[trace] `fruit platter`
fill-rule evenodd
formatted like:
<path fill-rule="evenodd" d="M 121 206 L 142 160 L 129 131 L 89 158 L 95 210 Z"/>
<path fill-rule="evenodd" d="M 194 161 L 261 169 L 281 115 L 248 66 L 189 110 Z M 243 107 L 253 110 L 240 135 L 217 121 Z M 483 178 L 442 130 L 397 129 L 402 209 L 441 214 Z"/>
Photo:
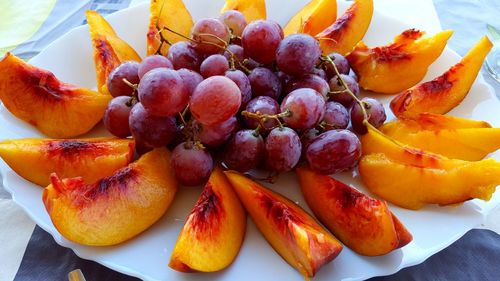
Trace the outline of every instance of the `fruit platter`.
<path fill-rule="evenodd" d="M 72 249 L 80 257 L 93 260 L 117 271 L 146 280 L 361 280 L 388 274 L 419 263 L 483 223 L 490 211 L 500 203 L 500 195 L 495 191 L 500 182 L 500 103 L 479 73 L 484 59 L 493 46 L 487 37 L 479 38 L 462 59 L 446 46 L 454 31 L 446 30 L 430 34 L 378 13 L 373 0 L 336 1 L 330 0 L 277 1 L 220 0 L 154 0 L 105 17 L 94 11 L 86 11 L 88 25 L 71 30 L 27 63 L 10 53 L 0 60 L 0 170 L 4 186 L 38 225 L 51 234 L 58 244 Z"/>

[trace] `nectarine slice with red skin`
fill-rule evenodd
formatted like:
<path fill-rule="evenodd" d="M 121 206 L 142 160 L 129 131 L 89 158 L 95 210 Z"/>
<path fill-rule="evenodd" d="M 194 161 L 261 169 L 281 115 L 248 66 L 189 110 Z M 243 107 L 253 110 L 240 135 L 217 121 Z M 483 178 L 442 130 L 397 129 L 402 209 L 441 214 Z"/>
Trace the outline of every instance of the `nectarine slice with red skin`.
<path fill-rule="evenodd" d="M 382 125 L 379 129 L 384 133 L 389 135 L 394 134 L 407 133 L 415 133 L 424 130 L 435 131 L 446 130 L 461 129 L 484 128 L 490 128 L 492 127 L 488 122 L 457 117 L 424 112 L 410 118 L 397 119 Z"/>
<path fill-rule="evenodd" d="M 373 0 L 355 0 L 354 2 L 343 15 L 338 18 L 335 22 L 325 29 L 314 36 L 319 40 L 322 51 L 326 55 L 335 52 L 345 55 L 351 52 L 355 45 L 362 40 L 367 31 L 371 21 L 373 13 Z"/>
<path fill-rule="evenodd" d="M 336 20 L 337 10 L 337 5 L 336 0 L 311 0 L 308 4 L 301 9 L 296 15 L 294 15 L 283 29 L 285 36 L 297 33 L 305 33 L 314 36 L 329 26 Z"/>
<path fill-rule="evenodd" d="M 485 36 L 463 57 L 461 61 L 452 67 L 442 75 L 430 81 L 418 85 L 402 92 L 391 101 L 390 107 L 394 114 L 399 118 L 411 118 L 423 112 L 427 112 L 439 114 L 445 114 L 460 104 L 468 93 L 480 70 L 484 60 L 493 46 L 489 39 Z"/>
<path fill-rule="evenodd" d="M 446 30 L 438 33 L 430 37 L 422 37 L 424 33 L 414 29 L 410 29 L 405 31 L 394 39 L 394 42 L 388 45 L 370 48 L 360 41 L 347 57 L 352 68 L 359 78 L 359 84 L 363 89 L 372 91 L 377 93 L 392 94 L 396 94 L 413 86 L 422 80 L 427 72 L 429 65 L 439 57 L 444 49 L 448 40 L 452 34 L 452 30 Z"/>
<path fill-rule="evenodd" d="M 327 228 L 347 246 L 359 254 L 369 256 L 377 256 L 386 254 L 409 243 L 412 239 L 411 235 L 399 221 L 394 221 L 395 217 L 389 209 L 387 203 L 367 196 L 353 188 L 328 176 L 315 173 L 310 168 L 301 167 L 296 170 L 304 198 L 315 215 Z"/>
<path fill-rule="evenodd" d="M 359 165 L 360 174 L 365 185 L 370 191 L 384 199 L 404 208 L 416 210 L 421 208 L 428 204 L 436 204 L 443 205 L 458 204 L 468 200 L 477 198 L 488 202 L 500 182 L 500 163 L 493 159 L 489 159 L 473 162 L 454 160 L 455 167 L 448 165 L 438 168 L 410 165 L 391 159 L 387 155 L 379 153 L 362 156 Z"/>
<path fill-rule="evenodd" d="M 422 130 L 414 132 L 408 130 L 404 127 L 399 129 L 393 128 L 385 130 L 383 125 L 380 130 L 388 136 L 398 141 L 419 149 L 438 154 L 454 159 L 459 159 L 471 161 L 481 160 L 487 155 L 499 149 L 500 149 L 500 128 L 476 128 L 454 129 L 426 130 Z"/>
<path fill-rule="evenodd" d="M 234 171 L 227 171 L 225 173 L 245 208 L 252 218 L 258 228 L 277 253 L 306 278 L 313 277 L 322 266 L 331 261 L 341 252 L 342 246 L 338 240 L 326 230 L 304 210 L 288 199 L 270 190 L 247 178 L 243 175 Z"/>
<path fill-rule="evenodd" d="M 176 243 L 170 259 L 169 266 L 177 271 L 188 272 L 212 272 L 222 270 L 231 264 L 236 257 L 242 244 L 245 235 L 246 225 L 246 213 L 231 185 L 220 168 L 216 167 L 213 171 L 196 204 L 189 215 Z"/>
<path fill-rule="evenodd" d="M 109 94 L 106 83 L 107 83 L 107 79 L 112 70 L 125 61 L 141 61 L 140 57 L 132 47 L 118 36 L 111 26 L 97 11 L 86 11 L 86 16 L 93 48 L 93 52 L 96 74 L 97 88 L 99 92 Z"/>
<path fill-rule="evenodd" d="M 68 139 L 64 140 L 46 139 L 26 139 L 6 140 L 0 142 L 0 157 L 19 175 L 29 181 L 44 187 L 50 183 L 50 175 L 54 173 L 63 178 L 68 178 L 81 176 L 85 182 L 92 183 L 103 177 L 111 175 L 115 171 L 128 165 L 132 160 L 135 148 L 135 144 L 134 140 L 128 139 L 104 138 L 95 138 L 93 139 Z"/>
<path fill-rule="evenodd" d="M 51 177 L 51 183 L 44 190 L 42 199 L 48 213 L 54 225 L 61 235 L 67 239 L 79 244 L 95 246 L 106 246 L 118 244 L 128 240 L 143 232 L 160 219 L 169 207 L 177 190 L 177 184 L 170 168 L 170 152 L 164 148 L 157 148 L 145 154 L 137 161 L 117 171 L 113 175 L 103 178 L 92 184 L 87 184 L 80 178 L 61 179 L 54 173 Z"/>
<path fill-rule="evenodd" d="M 262 19 L 267 19 L 266 5 L 265 0 L 226 0 L 225 4 L 221 10 L 221 14 L 222 13 L 229 10 L 236 10 L 242 13 L 245 17 L 247 23 L 257 20 Z"/>
<path fill-rule="evenodd" d="M 64 83 L 58 80 L 53 73 L 28 64 L 14 55 L 7 53 L 0 63 L 0 99 L 8 110 L 18 118 L 32 125 L 44 134 L 54 138 L 68 138 L 75 137 L 88 132 L 101 120 L 111 96 L 100 94 L 91 90 Z"/>
<path fill-rule="evenodd" d="M 182 0 L 151 0 L 150 5 L 150 19 L 147 37 L 147 55 L 160 54 L 166 56 L 170 45 L 180 41 L 186 41 L 186 39 L 174 33 L 164 29 L 166 27 L 189 38 L 191 29 L 193 25 L 193 20 L 190 14 Z M 162 38 L 168 41 L 162 43 Z"/>
<path fill-rule="evenodd" d="M 414 148 L 396 141 L 368 126 L 368 133 L 361 138 L 363 152 L 363 156 L 358 166 L 361 177 L 366 187 L 375 194 L 388 201 L 404 208 L 413 209 L 419 209 L 428 204 L 436 204 L 445 205 L 461 203 L 469 199 L 478 198 L 484 200 L 489 200 L 495 190 L 496 186 L 500 184 L 500 163 L 492 159 L 471 162 L 457 159 L 450 159 L 444 156 Z M 398 177 L 398 181 L 393 180 Z"/>

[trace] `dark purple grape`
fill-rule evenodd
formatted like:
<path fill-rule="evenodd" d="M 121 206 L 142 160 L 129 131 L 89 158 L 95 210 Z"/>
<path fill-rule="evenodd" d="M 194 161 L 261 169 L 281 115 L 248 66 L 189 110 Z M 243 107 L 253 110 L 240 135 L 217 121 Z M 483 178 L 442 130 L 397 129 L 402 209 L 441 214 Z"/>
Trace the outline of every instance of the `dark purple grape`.
<path fill-rule="evenodd" d="M 236 10 L 228 10 L 220 15 L 219 19 L 229 28 L 234 36 L 241 36 L 243 31 L 247 24 L 247 22 L 244 15 L 240 12 Z"/>
<path fill-rule="evenodd" d="M 338 102 L 345 106 L 347 109 L 351 108 L 354 102 L 354 98 L 347 92 L 343 92 L 345 89 L 341 82 L 337 80 L 339 79 L 335 76 L 329 81 L 330 91 L 332 92 L 342 92 L 340 93 L 332 94 L 331 92 L 329 100 Z M 360 93 L 359 86 L 357 82 L 350 76 L 343 74 L 339 75 L 345 82 L 351 91 L 359 98 Z"/>
<path fill-rule="evenodd" d="M 213 147 L 218 146 L 224 143 L 232 134 L 236 130 L 238 123 L 237 118 L 233 116 L 225 122 L 211 126 L 208 126 L 200 124 L 200 131 L 198 135 L 199 140 L 205 145 Z"/>
<path fill-rule="evenodd" d="M 259 112 L 262 114 L 274 115 L 279 113 L 279 104 L 275 100 L 270 97 L 266 96 L 260 96 L 253 99 L 248 103 L 246 107 L 246 111 L 253 113 Z M 256 120 L 245 116 L 244 119 L 246 124 L 248 128 L 253 129 L 257 128 L 260 123 Z M 264 124 L 267 129 L 273 128 L 278 125 L 277 121 L 273 119 L 268 119 Z"/>
<path fill-rule="evenodd" d="M 272 171 L 277 172 L 286 172 L 292 170 L 297 164 L 300 159 L 301 153 L 301 142 L 299 137 L 295 131 L 287 127 L 279 128 L 279 127 L 270 131 L 270 132 L 265 141 L 266 161 L 266 167 Z"/>
<path fill-rule="evenodd" d="M 325 99 L 328 97 L 328 93 L 330 90 L 329 84 L 323 79 L 316 75 L 308 74 L 306 75 L 290 79 L 286 85 L 285 89 L 285 93 L 289 93 L 297 89 L 304 88 L 308 88 L 313 89 L 320 93 Z"/>
<path fill-rule="evenodd" d="M 328 80 L 325 70 L 324 70 L 321 68 L 314 68 L 312 72 L 310 73 L 316 75 L 320 77 L 326 81 L 328 81 Z"/>
<path fill-rule="evenodd" d="M 338 53 L 332 53 L 328 56 L 332 59 L 336 66 L 340 74 L 348 74 L 350 69 L 350 66 L 348 61 L 345 57 Z M 328 62 L 327 61 L 324 65 L 324 67 L 325 71 L 328 78 L 332 78 L 332 77 L 336 76 L 336 74 L 332 65 Z"/>
<path fill-rule="evenodd" d="M 226 71 L 225 76 L 235 82 L 236 84 L 239 88 L 241 92 L 241 104 L 240 108 L 245 108 L 247 104 L 250 100 L 252 97 L 252 91 L 250 83 L 250 81 L 248 78 L 242 71 L 238 70 L 230 70 Z"/>
<path fill-rule="evenodd" d="M 138 74 L 139 63 L 134 61 L 128 61 L 121 64 L 114 69 L 109 75 L 107 81 L 107 87 L 109 92 L 113 97 L 122 96 L 132 96 L 134 89 L 125 83 L 122 79 L 125 79 L 132 84 L 138 84 L 140 80 Z"/>
<path fill-rule="evenodd" d="M 349 122 L 349 113 L 345 107 L 341 104 L 336 102 L 327 102 L 325 106 L 325 113 L 323 119 L 323 125 L 325 130 L 344 129 L 348 128 Z"/>
<path fill-rule="evenodd" d="M 210 18 L 205 18 L 197 21 L 193 26 L 191 32 L 191 36 L 194 41 L 193 46 L 199 53 L 207 55 L 219 53 L 222 53 L 229 42 L 230 38 L 230 33 L 228 27 L 218 19 Z"/>
<path fill-rule="evenodd" d="M 254 60 L 250 58 L 246 58 L 243 63 L 243 64 L 248 70 L 252 70 L 258 67 L 260 67 L 260 64 Z"/>
<path fill-rule="evenodd" d="M 359 82 L 359 80 L 357 75 L 352 69 L 350 70 L 348 75 L 352 77 L 356 82 Z"/>
<path fill-rule="evenodd" d="M 200 67 L 200 74 L 205 78 L 218 75 L 224 75 L 227 70 L 229 70 L 229 63 L 227 59 L 222 55 L 218 54 L 214 54 L 207 57 L 202 63 Z"/>
<path fill-rule="evenodd" d="M 168 52 L 167 58 L 172 62 L 174 69 L 179 70 L 177 69 L 185 68 L 196 71 L 198 72 L 201 64 L 203 60 L 203 58 L 188 42 L 184 41 L 180 41 L 171 45 Z"/>
<path fill-rule="evenodd" d="M 172 69 L 162 68 L 157 68 L 146 73 L 139 83 L 138 92 L 139 99 L 143 106 L 152 114 L 160 116 L 173 116 L 184 109 L 188 103 L 189 99 L 189 90 L 184 86 L 184 82 L 178 72 Z"/>
<path fill-rule="evenodd" d="M 309 144 L 313 142 L 320 133 L 316 128 L 311 128 L 313 129 L 306 130 L 300 137 L 302 148 L 301 159 L 304 160 L 305 160 L 307 148 L 308 148 Z"/>
<path fill-rule="evenodd" d="M 165 57 L 160 55 L 153 55 L 147 57 L 141 62 L 140 63 L 138 67 L 138 75 L 141 80 L 143 76 L 149 71 L 156 68 L 168 68 L 173 69 L 173 65 L 171 61 Z"/>
<path fill-rule="evenodd" d="M 252 92 L 254 97 L 257 96 L 268 96 L 276 100 L 278 100 L 281 94 L 282 89 L 280 80 L 276 74 L 267 68 L 263 67 L 257 67 L 251 71 L 248 77 L 250 81 Z"/>
<path fill-rule="evenodd" d="M 224 53 L 224 55 L 228 61 L 230 61 L 232 57 L 232 55 L 234 55 L 235 65 L 238 69 L 239 67 L 239 63 L 243 63 L 245 56 L 243 47 L 234 44 L 230 44 Z"/>
<path fill-rule="evenodd" d="M 136 140 L 135 141 L 135 152 L 136 152 L 138 156 L 140 156 L 148 152 L 149 152 L 155 148 L 150 146 L 149 146 L 142 143 Z"/>
<path fill-rule="evenodd" d="M 203 81 L 203 77 L 198 73 L 192 70 L 186 69 L 187 68 L 182 68 L 178 70 L 177 71 L 177 72 L 183 80 L 184 84 L 188 91 L 190 96 L 191 96 L 195 89 L 197 85 Z"/>
<path fill-rule="evenodd" d="M 291 76 L 281 71 L 277 71 L 275 74 L 279 79 L 281 81 L 282 89 L 286 89 L 287 82 L 288 83 L 292 78 Z M 287 93 L 289 92 L 284 91 Z"/>
<path fill-rule="evenodd" d="M 104 114 L 103 121 L 105 128 L 112 134 L 118 137 L 123 138 L 127 137 L 131 135 L 128 121 L 131 108 L 130 104 L 131 98 L 127 96 L 119 96 L 112 99 L 107 106 Z"/>
<path fill-rule="evenodd" d="M 270 64 L 275 60 L 277 48 L 283 38 L 283 32 L 279 26 L 279 25 L 272 21 L 266 20 L 256 20 L 246 26 L 242 34 L 242 45 L 245 51 L 246 56 L 247 56 L 262 64 Z"/>
<path fill-rule="evenodd" d="M 312 72 L 321 55 L 321 51 L 319 43 L 315 38 L 309 35 L 300 33 L 290 35 L 281 41 L 276 51 L 276 61 L 280 70 L 292 76 L 300 76 Z"/>
<path fill-rule="evenodd" d="M 230 79 L 224 76 L 213 76 L 206 79 L 199 84 L 194 91 L 190 101 L 190 110 L 194 118 L 204 125 L 212 126 L 226 121 L 237 113 L 241 105 L 241 93 L 239 87 Z"/>
<path fill-rule="evenodd" d="M 301 130 L 312 128 L 318 124 L 322 120 L 325 109 L 325 101 L 323 96 L 313 89 L 307 88 L 301 88 L 293 91 L 284 98 L 281 104 L 281 112 L 290 111 L 290 116 L 282 118 L 290 128 Z"/>
<path fill-rule="evenodd" d="M 366 112 L 368 116 L 368 122 L 372 125 L 377 128 L 381 126 L 386 120 L 386 115 L 385 110 L 382 104 L 378 100 L 371 98 L 366 97 L 361 100 L 364 105 Z M 367 129 L 363 122 L 364 118 L 363 113 L 359 104 L 356 102 L 351 110 L 351 118 L 352 126 L 353 130 L 359 134 L 363 134 L 367 133 Z"/>
<path fill-rule="evenodd" d="M 176 146 L 171 155 L 171 167 L 178 182 L 183 185 L 188 186 L 194 186 L 203 184 L 207 181 L 213 168 L 213 160 L 209 152 L 205 149 L 184 142 Z"/>
<path fill-rule="evenodd" d="M 255 131 L 246 129 L 239 131 L 232 137 L 228 143 L 224 152 L 224 163 L 230 168 L 242 172 L 257 168 L 264 158 L 265 153 L 264 140 L 259 134 L 255 134 Z"/>
<path fill-rule="evenodd" d="M 343 171 L 354 167 L 358 162 L 361 156 L 361 144 L 356 135 L 348 130 L 331 130 L 323 133 L 316 138 L 309 145 L 306 152 L 306 158 L 309 165 L 316 172 L 323 174 L 331 174 Z"/>
<path fill-rule="evenodd" d="M 174 117 L 161 117 L 153 115 L 145 109 L 141 103 L 137 103 L 130 112 L 129 121 L 130 130 L 133 137 L 138 141 L 150 147 L 161 147 L 170 143 L 177 133 L 177 128 Z"/>

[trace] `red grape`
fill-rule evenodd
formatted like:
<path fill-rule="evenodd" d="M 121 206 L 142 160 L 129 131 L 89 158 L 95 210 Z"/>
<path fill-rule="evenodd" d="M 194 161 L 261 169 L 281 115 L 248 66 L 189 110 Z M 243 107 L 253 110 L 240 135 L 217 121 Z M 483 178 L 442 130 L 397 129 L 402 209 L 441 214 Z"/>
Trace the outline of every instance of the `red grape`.
<path fill-rule="evenodd" d="M 167 58 L 173 63 L 174 69 L 178 69 L 185 68 L 196 71 L 199 71 L 200 65 L 203 59 L 203 58 L 188 42 L 184 41 L 180 41 L 171 45 L 168 51 Z"/>
<path fill-rule="evenodd" d="M 189 100 L 189 94 L 188 90 L 184 85 L 183 79 L 181 77 L 175 70 L 164 68 L 157 68 L 146 73 L 139 83 L 138 92 L 139 99 L 143 106 L 154 115 L 163 116 L 172 116 L 183 110 L 186 106 Z"/>
<path fill-rule="evenodd" d="M 217 19 L 211 18 L 205 18 L 197 21 L 193 26 L 191 31 L 191 35 L 192 39 L 196 41 L 192 46 L 199 52 L 206 55 L 218 53 L 222 53 L 225 48 L 229 42 L 230 38 L 230 33 L 227 26 Z"/>
<path fill-rule="evenodd" d="M 194 91 L 190 103 L 190 110 L 196 120 L 205 125 L 209 126 L 224 122 L 236 114 L 241 104 L 241 93 L 237 85 L 229 78 L 222 76 L 213 76 L 206 79 L 199 84 Z"/>
<path fill-rule="evenodd" d="M 213 168 L 213 160 L 209 152 L 205 149 L 194 145 L 190 145 L 184 142 L 176 146 L 171 155 L 171 167 L 178 182 L 183 185 L 190 186 L 200 185 L 207 181 Z"/>
<path fill-rule="evenodd" d="M 187 89 L 189 94 L 190 97 L 197 85 L 203 81 L 203 77 L 198 73 L 192 70 L 186 69 L 187 68 L 182 68 L 178 70 L 177 71 L 177 72 L 180 76 L 182 79 L 184 83 L 184 85 Z"/>
<path fill-rule="evenodd" d="M 282 89 L 281 82 L 276 74 L 270 70 L 264 67 L 258 67 L 254 69 L 248 76 L 252 88 L 253 96 L 268 96 L 276 100 L 280 97 Z"/>
<path fill-rule="evenodd" d="M 337 80 L 339 79 L 335 76 L 329 81 L 330 91 L 335 92 L 340 92 L 335 94 L 330 94 L 330 100 L 338 102 L 345 106 L 347 109 L 351 108 L 354 102 L 354 98 L 347 92 L 343 92 L 340 91 L 344 91 L 345 89 L 341 82 Z M 344 81 L 355 96 L 359 97 L 360 93 L 359 86 L 357 82 L 350 76 L 343 74 L 339 75 Z"/>
<path fill-rule="evenodd" d="M 340 74 L 348 74 L 350 69 L 350 66 L 348 61 L 345 57 L 338 53 L 332 53 L 328 55 L 328 56 L 332 59 L 336 66 Z M 325 71 L 328 78 L 332 78 L 332 77 L 336 76 L 336 72 L 335 72 L 333 67 L 330 62 L 325 62 L 324 67 Z"/>
<path fill-rule="evenodd" d="M 121 64 L 114 69 L 109 75 L 107 81 L 107 87 L 109 92 L 113 97 L 122 96 L 132 96 L 134 89 L 125 83 L 123 80 L 124 79 L 133 84 L 139 84 L 139 78 L 138 73 L 139 63 L 134 61 L 128 61 Z"/>
<path fill-rule="evenodd" d="M 228 10 L 220 15 L 219 19 L 229 28 L 234 36 L 241 36 L 243 31 L 247 24 L 247 22 L 244 15 L 240 12 L 236 10 Z"/>
<path fill-rule="evenodd" d="M 246 111 L 253 113 L 259 112 L 262 114 L 274 115 L 279 113 L 279 104 L 275 100 L 270 97 L 266 96 L 260 96 L 253 99 L 248 103 L 246 107 Z M 253 129 L 257 128 L 259 124 L 258 120 L 253 119 L 246 116 L 244 118 L 246 124 L 248 128 Z M 264 122 L 265 128 L 273 128 L 278 125 L 277 121 L 273 119 L 269 119 Z"/>
<path fill-rule="evenodd" d="M 306 130 L 300 137 L 302 148 L 302 150 L 301 159 L 305 160 L 306 152 L 309 145 L 309 144 L 313 142 L 320 133 L 316 128 L 311 128 L 313 129 Z"/>
<path fill-rule="evenodd" d="M 240 64 L 238 63 L 243 63 L 245 56 L 243 48 L 241 46 L 233 44 L 230 44 L 224 53 L 224 55 L 228 61 L 231 61 L 234 55 L 235 65 L 235 67 L 238 68 Z"/>
<path fill-rule="evenodd" d="M 342 104 L 335 102 L 327 102 L 325 106 L 325 113 L 323 118 L 324 126 L 324 130 L 342 129 L 346 129 L 349 124 L 349 114 L 346 108 Z"/>
<path fill-rule="evenodd" d="M 241 99 L 241 104 L 240 108 L 244 108 L 250 100 L 252 97 L 252 91 L 249 79 L 248 78 L 242 71 L 238 70 L 230 70 L 226 71 L 225 76 L 235 82 L 238 87 L 239 87 L 241 94 L 242 98 Z"/>
<path fill-rule="evenodd" d="M 301 88 L 293 91 L 284 98 L 281 104 L 281 112 L 289 111 L 291 115 L 282 119 L 292 128 L 301 130 L 304 129 L 312 128 L 322 120 L 325 109 L 325 101 L 323 96 L 313 89 L 307 88 Z"/>
<path fill-rule="evenodd" d="M 275 172 L 286 172 L 292 170 L 296 165 L 300 159 L 301 153 L 301 142 L 299 137 L 295 131 L 287 127 L 279 128 L 279 127 L 272 130 L 267 137 L 265 142 L 266 160 L 266 167 Z"/>
<path fill-rule="evenodd" d="M 137 103 L 131 110 L 129 118 L 129 124 L 132 135 L 137 141 L 151 147 L 161 147 L 170 143 L 177 133 L 177 128 L 174 117 L 162 117 L 153 115 L 143 107 L 142 103 Z"/>
<path fill-rule="evenodd" d="M 264 158 L 265 147 L 263 137 L 255 133 L 255 131 L 246 129 L 248 130 L 239 130 L 229 141 L 224 152 L 224 163 L 230 168 L 241 172 L 245 172 L 251 169 L 257 168 Z"/>
<path fill-rule="evenodd" d="M 173 65 L 171 61 L 165 57 L 160 55 L 153 55 L 147 57 L 141 62 L 140 63 L 138 67 L 138 75 L 141 80 L 143 76 L 149 71 L 156 68 L 168 68 L 173 69 Z"/>
<path fill-rule="evenodd" d="M 321 51 L 319 43 L 315 38 L 309 35 L 300 33 L 298 34 L 292 34 L 281 41 L 276 51 L 276 61 L 280 70 L 292 76 L 298 76 L 312 72 L 315 65 L 321 55 Z"/>
<path fill-rule="evenodd" d="M 321 68 L 316 68 L 318 67 L 314 68 L 313 69 L 311 73 L 312 74 L 316 75 L 325 80 L 325 81 L 329 81 L 328 80 L 325 70 Z"/>
<path fill-rule="evenodd" d="M 309 145 L 306 152 L 306 159 L 311 168 L 315 171 L 322 174 L 330 174 L 340 172 L 346 170 L 355 166 L 361 157 L 361 144 L 356 135 L 348 130 L 331 130 L 323 133 L 313 140 Z"/>
<path fill-rule="evenodd" d="M 364 106 L 368 116 L 368 122 L 377 128 L 381 126 L 386 120 L 386 116 L 384 108 L 382 104 L 378 100 L 371 98 L 366 97 L 361 100 Z M 363 122 L 364 118 L 363 113 L 359 104 L 356 102 L 351 110 L 351 119 L 353 130 L 359 134 L 363 134 L 367 133 L 367 129 Z"/>
<path fill-rule="evenodd" d="M 237 127 L 238 123 L 237 118 L 233 116 L 233 117 L 222 123 L 211 126 L 207 126 L 200 124 L 201 129 L 198 135 L 199 140 L 204 144 L 208 146 L 218 146 L 224 143 L 230 137 Z"/>
<path fill-rule="evenodd" d="M 218 54 L 214 54 L 216 55 L 211 55 L 206 58 L 202 63 L 200 67 L 200 74 L 205 78 L 218 75 L 224 75 L 227 70 L 229 70 L 229 63 L 225 56 Z"/>
<path fill-rule="evenodd" d="M 279 25 L 272 21 L 266 20 L 257 20 L 247 25 L 242 34 L 242 45 L 247 56 L 262 64 L 270 64 L 275 60 L 277 48 L 283 38 L 283 34 Z"/>
<path fill-rule="evenodd" d="M 129 104 L 132 98 L 125 96 L 119 96 L 112 99 L 107 106 L 104 114 L 103 121 L 104 125 L 109 132 L 114 135 L 118 137 L 123 138 L 130 136 L 129 120 L 129 116 L 131 109 L 131 105 Z"/>
<path fill-rule="evenodd" d="M 285 92 L 287 94 L 297 89 L 302 88 L 310 88 L 315 90 L 321 94 L 322 96 L 326 98 L 330 89 L 328 82 L 316 75 L 309 74 L 295 78 L 290 79 L 286 85 Z"/>

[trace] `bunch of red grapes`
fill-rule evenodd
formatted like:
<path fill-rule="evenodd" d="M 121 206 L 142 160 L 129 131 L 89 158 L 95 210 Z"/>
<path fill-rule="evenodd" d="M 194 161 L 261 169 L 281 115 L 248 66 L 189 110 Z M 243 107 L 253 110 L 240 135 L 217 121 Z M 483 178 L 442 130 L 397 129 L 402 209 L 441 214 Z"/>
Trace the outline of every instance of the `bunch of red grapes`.
<path fill-rule="evenodd" d="M 185 41 L 171 44 L 167 56 L 152 55 L 140 62 L 125 62 L 112 71 L 107 82 L 108 91 L 115 97 L 108 105 L 104 118 L 105 127 L 114 135 L 120 137 L 133 136 L 140 153 L 156 147 L 169 146 L 172 150 L 171 165 L 177 179 L 183 185 L 198 185 L 207 180 L 214 165 L 213 158 L 220 159 L 228 168 L 243 172 L 258 168 L 264 168 L 274 173 L 291 171 L 300 161 L 305 161 L 315 172 L 331 174 L 355 167 L 361 155 L 361 145 L 357 135 L 348 129 L 350 123 L 354 132 L 361 134 L 366 132 L 366 121 L 376 127 L 384 123 L 386 116 L 383 106 L 379 101 L 369 98 L 359 99 L 359 86 L 346 58 L 336 52 L 323 57 L 318 41 L 307 34 L 295 34 L 284 38 L 282 27 L 272 20 L 260 20 L 247 24 L 244 16 L 239 11 L 226 11 L 219 19 L 211 18 L 201 19 L 193 26 L 190 37 Z"/>

